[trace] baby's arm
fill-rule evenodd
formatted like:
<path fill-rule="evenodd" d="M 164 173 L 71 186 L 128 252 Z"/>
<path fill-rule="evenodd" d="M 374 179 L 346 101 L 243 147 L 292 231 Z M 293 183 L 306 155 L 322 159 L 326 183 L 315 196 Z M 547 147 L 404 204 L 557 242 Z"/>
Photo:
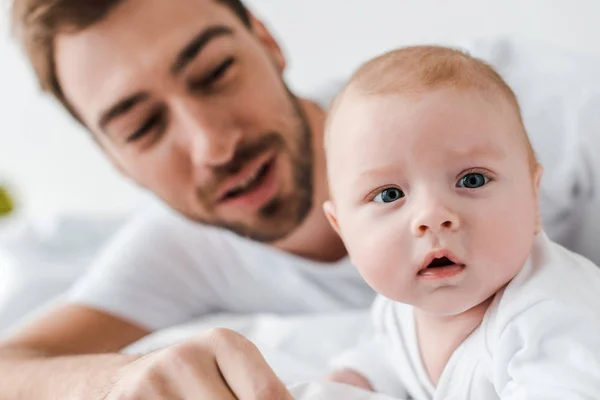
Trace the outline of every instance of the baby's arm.
<path fill-rule="evenodd" d="M 403 385 L 393 365 L 393 361 L 390 356 L 390 350 L 389 341 L 381 335 L 376 334 L 371 337 L 363 339 L 357 347 L 350 349 L 334 359 L 331 364 L 333 368 L 332 372 L 327 376 L 326 380 L 347 384 L 371 391 L 383 393 L 397 397 L 405 397 L 406 395 Z"/>
<path fill-rule="evenodd" d="M 325 380 L 347 384 L 371 391 L 382 393 L 402 398 L 406 397 L 407 393 L 403 386 L 391 355 L 392 349 L 390 338 L 387 333 L 383 321 L 386 313 L 393 312 L 391 308 L 392 301 L 379 296 L 373 304 L 371 315 L 372 323 L 369 327 L 370 331 L 363 338 L 356 347 L 349 349 L 331 361 L 332 371 Z"/>
<path fill-rule="evenodd" d="M 366 390 L 373 391 L 374 390 L 369 380 L 363 375 L 357 371 L 349 368 L 343 368 L 332 371 L 327 377 L 326 380 L 334 382 L 342 383 L 358 387 Z"/>
<path fill-rule="evenodd" d="M 493 346 L 494 384 L 502 400 L 515 400 L 519 399 L 536 400 L 586 400 L 597 399 L 600 393 L 600 320 L 597 315 L 590 315 L 554 301 L 544 301 L 533 306 L 514 318 L 503 329 L 496 346 Z"/>

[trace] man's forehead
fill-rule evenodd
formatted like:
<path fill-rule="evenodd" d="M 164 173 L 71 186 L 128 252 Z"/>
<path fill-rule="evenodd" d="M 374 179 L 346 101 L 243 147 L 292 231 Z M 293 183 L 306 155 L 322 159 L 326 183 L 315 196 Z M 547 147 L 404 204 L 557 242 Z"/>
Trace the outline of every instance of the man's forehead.
<path fill-rule="evenodd" d="M 74 34 L 66 34 L 58 37 L 56 43 L 56 67 L 60 83 L 67 97 L 84 119 L 105 106 L 107 101 L 115 100 L 119 95 L 127 91 L 127 87 L 135 82 L 134 77 L 142 70 L 153 71 L 159 80 L 158 70 L 162 72 L 178 51 L 202 29 L 213 24 L 222 24 L 234 26 L 241 23 L 232 12 L 214 0 L 126 0 L 95 25 Z M 80 104 L 85 104 L 85 110 L 80 109 Z"/>

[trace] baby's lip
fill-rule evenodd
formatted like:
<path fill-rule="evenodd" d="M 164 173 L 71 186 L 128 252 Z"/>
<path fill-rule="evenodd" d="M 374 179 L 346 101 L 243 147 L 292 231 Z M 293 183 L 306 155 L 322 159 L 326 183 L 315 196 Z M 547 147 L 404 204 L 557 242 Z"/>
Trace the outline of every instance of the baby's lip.
<path fill-rule="evenodd" d="M 448 259 L 452 263 L 464 267 L 465 265 L 461 260 L 448 249 L 444 248 L 436 249 L 429 252 L 424 258 L 420 265 L 419 272 L 423 271 L 423 270 L 428 268 L 434 260 L 444 258 Z"/>

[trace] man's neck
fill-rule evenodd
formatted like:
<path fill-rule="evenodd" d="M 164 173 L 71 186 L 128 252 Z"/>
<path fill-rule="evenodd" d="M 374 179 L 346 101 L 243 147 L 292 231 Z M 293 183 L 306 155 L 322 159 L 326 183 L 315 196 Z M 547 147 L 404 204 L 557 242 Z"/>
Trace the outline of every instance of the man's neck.
<path fill-rule="evenodd" d="M 348 254 L 341 240 L 329 224 L 322 209 L 323 204 L 329 196 L 328 183 L 326 177 L 326 169 L 323 139 L 324 127 L 326 113 L 315 103 L 305 99 L 298 99 L 307 117 L 311 129 L 313 154 L 313 207 L 301 225 L 284 239 L 273 244 L 278 248 L 297 255 L 317 261 L 330 262 L 337 261 Z"/>

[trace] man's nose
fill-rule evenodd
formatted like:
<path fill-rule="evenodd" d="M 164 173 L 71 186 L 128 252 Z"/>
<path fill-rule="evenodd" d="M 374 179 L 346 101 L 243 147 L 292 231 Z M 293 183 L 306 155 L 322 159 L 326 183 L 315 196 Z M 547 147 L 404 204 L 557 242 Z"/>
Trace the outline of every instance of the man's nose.
<path fill-rule="evenodd" d="M 438 234 L 445 231 L 454 231 L 458 230 L 460 226 L 460 222 L 457 214 L 451 210 L 445 202 L 433 198 L 422 200 L 422 204 L 417 205 L 417 210 L 413 221 L 412 228 L 413 234 L 418 237 L 422 237 L 428 233 Z"/>
<path fill-rule="evenodd" d="M 224 165 L 231 161 L 242 138 L 242 131 L 235 123 L 234 119 L 225 110 L 212 108 L 208 109 L 202 109 L 197 105 L 190 102 L 179 104 L 175 113 L 179 120 L 178 124 L 185 139 L 182 145 L 187 146 L 194 167 L 215 167 Z"/>

